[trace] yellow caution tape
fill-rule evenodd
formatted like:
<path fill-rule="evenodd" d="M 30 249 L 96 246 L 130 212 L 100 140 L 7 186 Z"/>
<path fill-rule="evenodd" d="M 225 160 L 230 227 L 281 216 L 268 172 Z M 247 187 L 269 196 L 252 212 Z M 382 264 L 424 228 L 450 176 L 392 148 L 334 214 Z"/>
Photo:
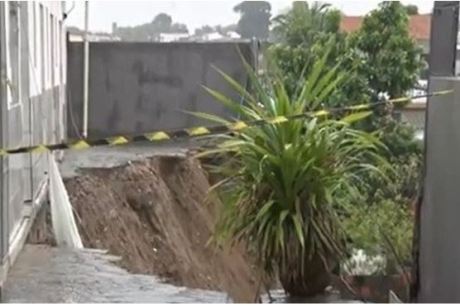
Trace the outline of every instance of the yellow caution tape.
<path fill-rule="evenodd" d="M 0 149 L 0 156 L 4 157 L 12 154 L 29 153 L 41 153 L 49 151 L 70 149 L 81 150 L 97 146 L 116 146 L 136 142 L 146 141 L 155 142 L 168 140 L 177 138 L 196 137 L 215 134 L 223 134 L 231 132 L 238 132 L 254 125 L 267 124 L 279 124 L 298 119 L 310 117 L 320 117 L 336 113 L 342 113 L 345 111 L 352 111 L 368 110 L 377 105 L 388 103 L 399 103 L 409 101 L 418 98 L 444 95 L 454 92 L 451 90 L 443 90 L 425 95 L 396 98 L 385 101 L 368 104 L 363 104 L 327 109 L 311 112 L 307 112 L 292 116 L 277 116 L 273 118 L 264 119 L 245 122 L 243 121 L 237 121 L 227 125 L 207 127 L 201 126 L 179 130 L 167 131 L 157 131 L 136 136 L 118 136 L 95 140 L 85 139 L 79 140 L 74 142 L 48 145 L 44 144 L 35 146 L 23 147 L 12 149 Z"/>

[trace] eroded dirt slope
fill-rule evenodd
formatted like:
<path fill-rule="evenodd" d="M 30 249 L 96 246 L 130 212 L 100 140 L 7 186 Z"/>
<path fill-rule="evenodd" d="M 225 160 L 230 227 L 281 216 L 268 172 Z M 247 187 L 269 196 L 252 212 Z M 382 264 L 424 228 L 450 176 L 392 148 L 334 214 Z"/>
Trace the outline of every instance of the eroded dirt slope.
<path fill-rule="evenodd" d="M 207 245 L 215 220 L 213 212 L 214 203 L 206 203 L 206 197 L 209 186 L 208 180 L 198 161 L 190 158 L 176 157 L 153 157 L 148 159 L 109 169 L 86 169 L 82 175 L 65 180 L 66 186 L 77 216 L 77 222 L 85 247 L 101 249 L 108 249 L 110 253 L 122 257 L 120 265 L 133 273 L 154 274 L 163 277 L 172 283 L 189 287 L 225 291 L 236 301 L 252 302 L 256 293 L 256 283 L 253 271 L 240 248 L 229 251 L 219 250 Z M 37 225 L 31 234 L 32 242 L 39 242 L 45 238 L 47 230 Z"/>

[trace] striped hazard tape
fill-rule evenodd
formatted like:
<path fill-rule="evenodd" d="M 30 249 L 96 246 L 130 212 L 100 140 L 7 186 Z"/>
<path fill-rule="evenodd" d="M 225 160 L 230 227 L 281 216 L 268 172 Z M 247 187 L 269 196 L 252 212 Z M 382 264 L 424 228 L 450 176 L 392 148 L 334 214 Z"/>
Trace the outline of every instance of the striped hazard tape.
<path fill-rule="evenodd" d="M 344 107 L 325 109 L 313 112 L 306 112 L 301 114 L 290 116 L 279 116 L 267 119 L 248 121 L 237 121 L 227 125 L 209 126 L 211 127 L 200 126 L 184 129 L 168 131 L 157 131 L 135 136 L 118 136 L 95 140 L 83 139 L 67 143 L 53 144 L 46 144 L 8 149 L 0 149 L 0 156 L 5 156 L 13 154 L 28 153 L 41 153 L 49 151 L 72 149 L 70 150 L 82 150 L 98 146 L 115 146 L 138 142 L 157 142 L 175 139 L 188 138 L 227 133 L 240 131 L 249 127 L 267 124 L 277 124 L 293 120 L 310 117 L 320 117 L 328 115 L 342 114 L 345 112 L 350 112 L 368 110 L 379 105 L 390 103 L 400 103 L 409 101 L 418 98 L 424 98 L 449 94 L 453 90 L 446 90 L 444 91 L 439 91 L 424 95 L 403 97 L 370 104 L 362 104 Z"/>

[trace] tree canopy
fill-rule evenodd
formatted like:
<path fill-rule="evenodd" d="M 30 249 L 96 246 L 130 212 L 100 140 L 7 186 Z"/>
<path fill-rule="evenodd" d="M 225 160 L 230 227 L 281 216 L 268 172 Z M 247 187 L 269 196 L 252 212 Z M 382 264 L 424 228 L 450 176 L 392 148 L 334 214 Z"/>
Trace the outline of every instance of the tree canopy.
<path fill-rule="evenodd" d="M 408 5 L 406 5 L 405 8 L 408 15 L 418 15 L 418 7 L 416 5 L 410 4 Z"/>
<path fill-rule="evenodd" d="M 156 40 L 161 33 L 188 33 L 187 25 L 180 23 L 174 23 L 171 16 L 167 14 L 163 13 L 158 13 L 150 23 L 145 23 L 137 26 L 131 27 L 117 27 L 113 34 L 121 37 L 122 40 L 133 41 L 149 41 Z"/>
<path fill-rule="evenodd" d="M 265 1 L 244 1 L 234 7 L 234 11 L 241 15 L 237 25 L 237 32 L 244 38 L 252 38 L 254 37 L 258 39 L 265 40 L 269 37 L 269 29 L 271 13 L 271 6 L 269 2 Z"/>
<path fill-rule="evenodd" d="M 379 4 L 379 7 L 368 14 L 364 19 L 361 29 L 351 37 L 354 47 L 358 49 L 362 56 L 362 64 L 365 69 L 362 69 L 363 76 L 368 80 L 370 88 L 377 94 L 386 94 L 391 97 L 395 97 L 404 94 L 414 86 L 419 78 L 420 72 L 424 65 L 422 57 L 422 50 L 410 36 L 408 24 L 409 20 L 405 7 L 399 1 L 387 1 Z"/>
<path fill-rule="evenodd" d="M 330 106 L 338 106 L 349 101 L 362 101 L 367 99 L 368 89 L 366 80 L 362 78 L 353 70 L 359 60 L 355 49 L 350 46 L 345 34 L 339 31 L 341 14 L 339 10 L 333 9 L 330 5 L 317 2 L 310 4 L 305 1 L 296 1 L 288 12 L 273 18 L 275 43 L 269 50 L 274 63 L 278 66 L 286 87 L 289 93 L 295 95 L 305 80 L 303 76 L 308 74 L 315 61 L 322 57 L 325 49 L 330 50 L 326 59 L 329 69 L 340 69 L 348 71 L 346 81 L 329 97 L 329 101 L 323 101 Z"/>
<path fill-rule="evenodd" d="M 411 37 L 409 31 L 409 14 L 415 14 L 417 9 L 412 6 L 406 7 L 394 0 L 380 3 L 377 8 L 364 17 L 361 29 L 348 35 L 339 29 L 341 14 L 327 5 L 318 3 L 295 2 L 290 11 L 273 19 L 275 44 L 270 47 L 270 57 L 278 66 L 279 76 L 285 84 L 288 96 L 295 99 L 300 94 L 302 86 L 310 82 L 305 76 L 310 75 L 315 63 L 323 60 L 328 68 L 326 74 L 340 72 L 345 76 L 340 85 L 328 82 L 334 89 L 328 97 L 322 97 L 322 103 L 317 104 L 318 108 L 352 105 L 379 101 L 381 95 L 396 97 L 404 95 L 417 83 L 424 61 L 421 55 L 421 49 Z M 396 254 L 405 262 L 410 256 L 410 251 L 412 218 L 410 214 L 410 204 L 417 195 L 420 177 L 421 149 L 414 136 L 414 130 L 409 126 L 394 119 L 391 104 L 387 104 L 372 109 L 372 115 L 354 126 L 373 133 L 387 148 L 384 155 L 392 164 L 393 170 L 381 169 L 386 177 L 395 177 L 391 184 L 379 175 L 358 175 L 360 180 L 367 185 L 360 192 L 361 197 L 350 204 L 344 226 L 354 247 L 362 248 L 368 253 L 384 254 L 388 259 L 388 267 L 395 267 L 392 257 Z M 392 242 L 391 252 L 388 246 L 388 238 Z M 384 239 L 381 229 L 388 230 Z"/>
<path fill-rule="evenodd" d="M 321 33 L 338 33 L 340 22 L 340 12 L 331 8 L 330 4 L 315 2 L 310 6 L 306 1 L 297 1 L 293 3 L 292 9 L 285 14 L 278 15 L 273 19 L 274 27 L 273 29 L 276 39 L 290 45 L 294 45 L 303 44 L 311 46 Z"/>
<path fill-rule="evenodd" d="M 196 28 L 194 34 L 198 36 L 201 35 L 210 33 L 215 32 L 225 35 L 229 32 L 231 31 L 235 31 L 237 27 L 235 24 L 231 24 L 226 26 L 218 25 L 215 26 L 205 25 L 199 28 Z"/>
<path fill-rule="evenodd" d="M 287 88 L 294 95 L 295 90 L 303 81 L 302 75 L 308 72 L 313 62 L 323 53 L 326 44 L 332 44 L 330 55 L 327 59 L 331 68 L 338 65 L 338 69 L 348 70 L 347 80 L 342 87 L 337 89 L 336 95 L 332 95 L 328 105 L 336 106 L 345 102 L 354 103 L 376 98 L 383 93 L 393 97 L 404 94 L 416 84 L 424 64 L 419 46 L 410 36 L 408 25 L 409 18 L 405 7 L 398 2 L 382 2 L 379 7 L 364 17 L 362 27 L 357 32 L 347 35 L 340 30 L 341 13 L 329 5 L 316 2 L 310 4 L 304 1 L 296 1 L 288 12 L 273 18 L 275 43 L 270 49 L 274 61 L 279 67 Z"/>

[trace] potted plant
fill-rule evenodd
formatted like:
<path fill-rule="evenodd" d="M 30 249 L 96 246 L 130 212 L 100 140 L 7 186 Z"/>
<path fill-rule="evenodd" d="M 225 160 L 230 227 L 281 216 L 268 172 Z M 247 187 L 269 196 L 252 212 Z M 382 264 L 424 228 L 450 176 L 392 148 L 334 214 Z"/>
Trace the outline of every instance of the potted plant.
<path fill-rule="evenodd" d="M 322 105 L 347 76 L 335 69 L 327 69 L 325 64 L 328 52 L 314 64 L 294 99 L 289 96 L 280 78 L 268 72 L 263 76 L 259 76 L 246 64 L 251 81 L 251 92 L 244 88 L 223 72 L 217 70 L 244 99 L 243 104 L 209 88 L 205 89 L 218 101 L 238 115 L 238 120 L 229 120 L 200 112 L 194 115 L 231 127 L 235 133 L 213 136 L 218 142 L 217 147 L 203 152 L 199 156 L 217 155 L 222 162 L 212 169 L 224 178 L 212 188 L 222 199 L 214 240 L 218 242 L 243 242 L 254 257 L 257 263 L 268 275 L 277 276 L 286 292 L 292 296 L 312 296 L 322 292 L 330 283 L 330 273 L 343 256 L 345 241 L 339 218 L 342 210 L 342 203 L 346 203 L 357 194 L 358 173 L 368 171 L 378 171 L 374 164 L 383 161 L 379 154 L 382 145 L 371 134 L 353 129 L 351 123 L 367 116 L 370 112 L 356 113 L 340 118 L 322 112 L 305 114 L 320 110 Z"/>

